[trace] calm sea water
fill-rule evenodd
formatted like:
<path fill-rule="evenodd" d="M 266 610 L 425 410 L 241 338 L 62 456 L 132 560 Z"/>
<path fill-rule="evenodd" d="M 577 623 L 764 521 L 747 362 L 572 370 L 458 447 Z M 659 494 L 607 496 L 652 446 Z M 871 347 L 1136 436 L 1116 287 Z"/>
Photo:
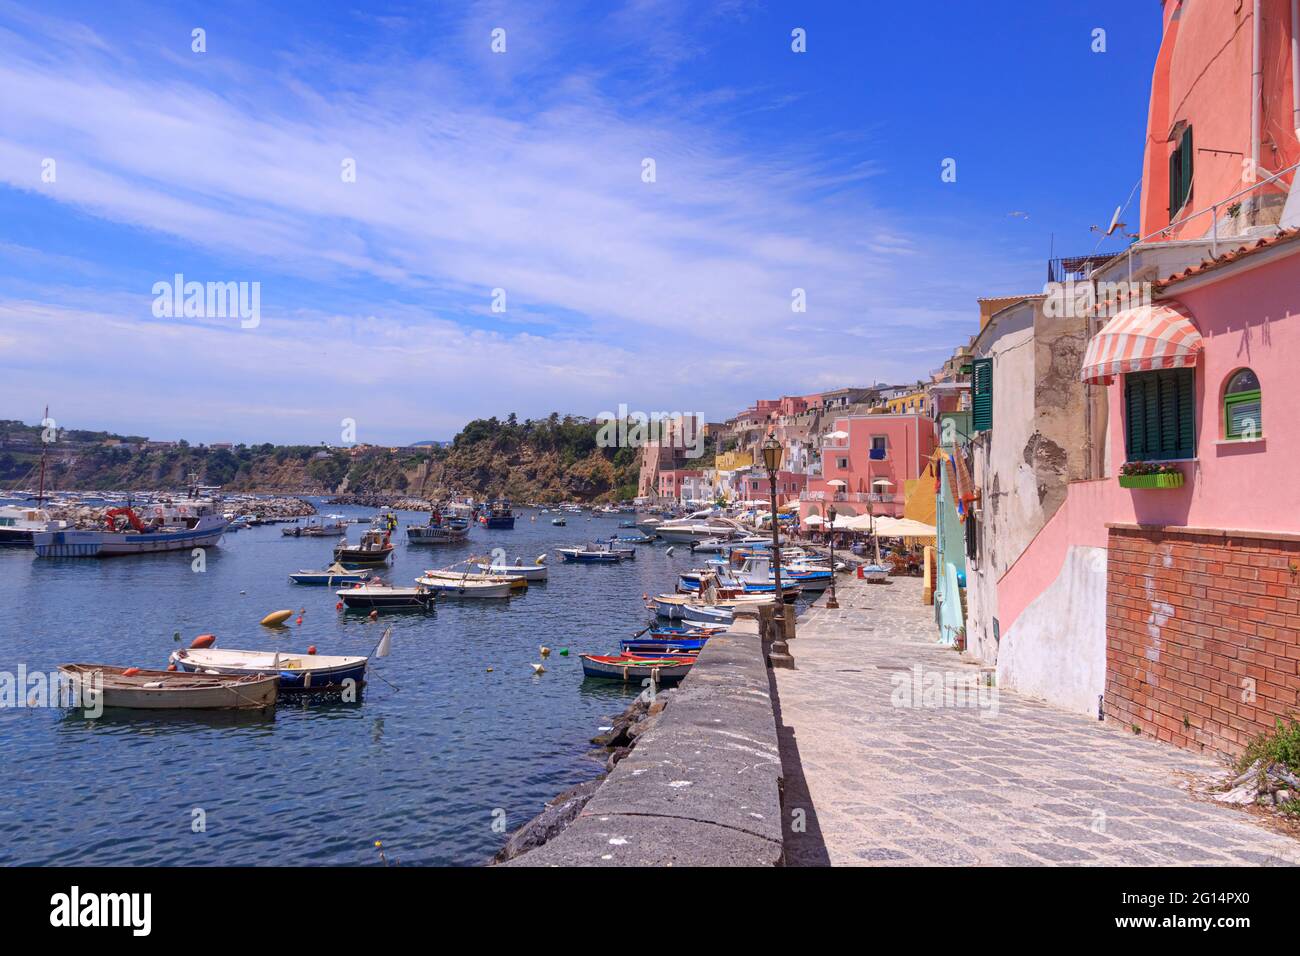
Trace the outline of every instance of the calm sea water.
<path fill-rule="evenodd" d="M 240 531 L 208 551 L 205 573 L 192 572 L 190 553 L 100 560 L 38 561 L 30 550 L 0 550 L 0 671 L 50 671 L 63 662 L 89 662 L 163 668 L 169 653 L 201 633 L 216 633 L 219 647 L 369 655 L 387 625 L 393 628 L 392 653 L 374 663 L 368 688 L 358 704 L 281 703 L 270 717 L 224 712 L 204 716 L 116 712 L 95 721 L 54 709 L 0 710 L 0 864 L 378 864 L 377 839 L 390 860 L 413 864 L 478 864 L 498 849 L 507 833 L 534 815 L 546 800 L 601 771 L 588 740 L 640 690 L 583 678 L 578 652 L 607 653 L 651 620 L 641 596 L 672 589 L 677 572 L 700 563 L 680 544 L 671 557 L 663 544 L 638 546 L 637 560 L 612 566 L 562 565 L 551 549 L 616 533 L 616 519 L 570 516 L 567 528 L 551 527 L 550 516 L 523 510 L 512 532 L 473 528 L 468 545 L 412 547 L 401 539 L 385 579 L 407 585 L 422 570 L 502 546 L 512 562 L 550 551 L 551 579 L 508 601 L 444 601 L 428 613 L 386 613 L 374 624 L 359 612 L 338 612 L 333 589 L 293 586 L 287 573 L 329 565 L 334 539 L 292 539 L 274 525 Z M 264 614 L 289 607 L 305 610 L 302 624 L 278 634 L 258 626 Z M 568 658 L 553 653 L 542 676 L 531 672 L 541 644 L 571 650 Z M 322 506 L 322 511 L 371 516 L 374 509 Z M 205 814 L 206 831 L 193 832 L 196 808 Z M 428 516 L 399 512 L 402 523 L 422 523 Z"/>

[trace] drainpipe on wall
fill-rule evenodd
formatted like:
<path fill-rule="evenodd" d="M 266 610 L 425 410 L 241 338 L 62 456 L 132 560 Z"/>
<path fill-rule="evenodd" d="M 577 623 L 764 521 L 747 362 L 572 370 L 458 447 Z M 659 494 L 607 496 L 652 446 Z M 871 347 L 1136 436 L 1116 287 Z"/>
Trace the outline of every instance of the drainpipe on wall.
<path fill-rule="evenodd" d="M 1293 107 L 1293 129 L 1300 140 L 1300 0 L 1291 0 L 1291 52 Z"/>
<path fill-rule="evenodd" d="M 1261 139 L 1262 60 L 1262 20 L 1261 16 L 1262 0 L 1254 0 L 1253 11 L 1253 36 L 1251 126 L 1252 148 L 1252 176 L 1256 176 L 1260 167 Z"/>

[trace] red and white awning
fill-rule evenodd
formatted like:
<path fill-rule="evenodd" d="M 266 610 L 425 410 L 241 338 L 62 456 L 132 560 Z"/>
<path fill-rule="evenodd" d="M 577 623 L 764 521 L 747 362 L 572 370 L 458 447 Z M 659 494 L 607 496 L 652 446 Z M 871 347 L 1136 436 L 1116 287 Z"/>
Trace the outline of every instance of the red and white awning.
<path fill-rule="evenodd" d="M 1091 384 L 1109 385 L 1122 373 L 1191 367 L 1195 365 L 1203 348 L 1203 341 L 1190 315 L 1180 303 L 1166 302 L 1127 309 L 1114 316 L 1094 337 L 1089 344 L 1081 371 L 1081 381 Z"/>

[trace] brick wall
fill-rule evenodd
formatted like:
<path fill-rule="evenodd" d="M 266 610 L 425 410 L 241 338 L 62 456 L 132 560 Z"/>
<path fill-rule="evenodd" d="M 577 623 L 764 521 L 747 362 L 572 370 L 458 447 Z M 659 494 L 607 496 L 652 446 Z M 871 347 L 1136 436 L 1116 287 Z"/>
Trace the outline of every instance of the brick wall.
<path fill-rule="evenodd" d="M 1254 735 L 1272 728 L 1276 718 L 1300 713 L 1298 665 L 1300 654 L 1300 541 L 1206 533 L 1117 529 L 1110 531 L 1107 579 L 1107 666 L 1105 708 L 1108 719 L 1178 746 L 1235 757 Z"/>

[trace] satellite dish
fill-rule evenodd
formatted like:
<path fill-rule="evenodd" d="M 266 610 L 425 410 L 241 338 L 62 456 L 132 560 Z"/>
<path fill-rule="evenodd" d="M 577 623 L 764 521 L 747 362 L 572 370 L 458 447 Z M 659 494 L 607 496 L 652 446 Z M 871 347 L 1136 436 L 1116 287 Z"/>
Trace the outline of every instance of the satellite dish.
<path fill-rule="evenodd" d="M 1119 222 L 1119 218 L 1122 212 L 1122 206 L 1117 206 L 1109 225 L 1106 235 L 1109 236 L 1114 234 L 1114 232 L 1124 224 Z"/>

